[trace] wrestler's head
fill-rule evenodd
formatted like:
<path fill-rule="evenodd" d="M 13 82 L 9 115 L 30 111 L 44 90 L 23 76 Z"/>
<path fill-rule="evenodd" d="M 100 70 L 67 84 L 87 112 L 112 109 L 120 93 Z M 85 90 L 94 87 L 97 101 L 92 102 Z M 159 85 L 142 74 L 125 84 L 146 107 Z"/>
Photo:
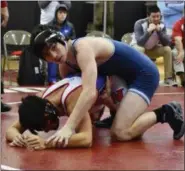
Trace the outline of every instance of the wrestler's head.
<path fill-rule="evenodd" d="M 19 112 L 19 119 L 20 123 L 24 129 L 28 129 L 29 130 L 33 133 L 36 134 L 36 131 L 43 131 L 47 132 L 51 130 L 55 130 L 58 128 L 59 124 L 59 114 L 57 109 L 52 103 L 45 99 L 35 96 L 27 96 L 27 97 L 22 99 L 22 102 L 20 106 L 19 107 L 18 114 Z"/>
<path fill-rule="evenodd" d="M 65 61 L 67 56 L 67 46 L 64 35 L 61 33 L 57 31 L 52 27 L 50 27 L 46 25 L 37 25 L 39 26 L 35 27 L 32 33 L 31 38 L 31 45 L 33 53 L 38 57 L 43 59 L 49 62 L 61 63 Z"/>

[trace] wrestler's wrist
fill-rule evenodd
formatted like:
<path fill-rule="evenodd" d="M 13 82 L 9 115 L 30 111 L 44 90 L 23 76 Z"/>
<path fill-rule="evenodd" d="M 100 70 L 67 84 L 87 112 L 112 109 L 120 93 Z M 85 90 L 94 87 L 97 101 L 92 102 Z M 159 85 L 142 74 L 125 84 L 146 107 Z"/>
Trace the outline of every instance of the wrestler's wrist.
<path fill-rule="evenodd" d="M 75 129 L 75 128 L 73 124 L 67 123 L 64 125 L 64 128 L 71 130 L 73 133 Z"/>

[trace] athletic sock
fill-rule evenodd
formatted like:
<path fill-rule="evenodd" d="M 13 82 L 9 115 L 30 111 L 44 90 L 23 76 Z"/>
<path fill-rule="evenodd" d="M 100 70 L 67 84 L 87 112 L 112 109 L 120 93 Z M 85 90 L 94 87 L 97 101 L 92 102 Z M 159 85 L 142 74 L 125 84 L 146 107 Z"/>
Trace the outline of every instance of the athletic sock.
<path fill-rule="evenodd" d="M 158 122 L 163 123 L 164 123 L 170 120 L 171 118 L 172 120 L 173 115 L 172 117 L 173 113 L 173 110 L 171 109 L 172 108 L 166 105 L 164 105 L 160 107 L 154 110 L 153 110 L 156 115 L 157 119 L 157 123 L 160 123 Z"/>

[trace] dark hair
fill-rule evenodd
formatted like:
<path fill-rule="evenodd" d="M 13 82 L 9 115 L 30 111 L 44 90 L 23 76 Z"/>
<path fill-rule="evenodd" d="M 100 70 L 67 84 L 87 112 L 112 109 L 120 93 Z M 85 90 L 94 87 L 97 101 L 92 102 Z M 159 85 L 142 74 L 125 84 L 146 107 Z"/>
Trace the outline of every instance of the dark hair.
<path fill-rule="evenodd" d="M 147 12 L 148 16 L 152 14 L 150 13 L 155 13 L 160 12 L 160 10 L 157 5 L 153 5 L 148 7 L 148 11 Z"/>
<path fill-rule="evenodd" d="M 40 58 L 44 59 L 43 54 L 43 50 L 46 45 L 49 45 L 46 43 L 54 43 L 59 42 L 64 45 L 65 45 L 65 36 L 56 29 L 56 27 L 45 25 L 41 25 L 41 24 L 37 26 L 33 29 L 31 36 L 31 40 L 30 44 L 32 49 L 32 52 L 39 58 Z"/>
<path fill-rule="evenodd" d="M 32 133 L 36 133 L 33 131 L 35 130 L 39 131 L 43 129 L 45 125 L 45 118 L 44 118 L 46 103 L 47 105 L 47 100 L 36 96 L 31 95 L 24 98 L 23 97 L 22 102 L 18 109 L 19 117 L 20 124 L 22 125 L 24 129 L 29 129 Z"/>

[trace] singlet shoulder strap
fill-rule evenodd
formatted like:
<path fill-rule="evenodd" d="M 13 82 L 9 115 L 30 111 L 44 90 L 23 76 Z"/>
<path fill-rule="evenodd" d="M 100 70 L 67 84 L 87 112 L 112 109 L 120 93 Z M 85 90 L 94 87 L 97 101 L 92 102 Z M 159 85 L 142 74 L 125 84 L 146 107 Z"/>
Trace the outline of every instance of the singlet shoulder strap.
<path fill-rule="evenodd" d="M 71 68 L 77 71 L 77 72 L 81 72 L 80 68 L 75 64 L 70 63 L 69 61 L 65 61 L 66 64 Z"/>
<path fill-rule="evenodd" d="M 77 52 L 74 45 L 75 45 L 75 43 L 79 40 L 83 38 L 82 36 L 81 38 L 79 38 L 72 40 L 72 47 L 71 45 L 73 55 L 74 55 L 75 58 L 77 54 Z"/>
<path fill-rule="evenodd" d="M 80 68 L 76 65 L 71 63 L 72 62 L 66 61 L 65 63 L 71 68 L 77 71 L 77 72 L 81 72 Z M 72 46 L 71 47 L 72 53 L 76 60 L 76 57 L 77 53 L 75 48 L 74 45 L 77 40 L 79 40 L 79 38 L 77 39 L 72 40 Z"/>
<path fill-rule="evenodd" d="M 72 39 L 72 44 L 71 49 L 74 57 L 76 58 L 77 53 L 75 47 L 74 46 L 75 42 L 79 39 L 74 39 L 73 41 Z"/>
<path fill-rule="evenodd" d="M 76 76 L 69 78 L 69 83 L 68 81 L 69 85 L 68 86 L 64 91 L 61 98 L 61 102 L 66 113 L 67 113 L 66 101 L 68 96 L 75 90 L 79 87 L 82 86 L 82 81 L 80 76 Z"/>
<path fill-rule="evenodd" d="M 63 87 L 64 86 L 68 84 L 70 79 L 68 78 L 64 78 L 66 79 L 61 80 L 53 85 L 47 88 L 46 89 L 43 94 L 42 97 L 42 98 L 46 98 L 48 95 L 52 93 L 58 89 Z"/>

